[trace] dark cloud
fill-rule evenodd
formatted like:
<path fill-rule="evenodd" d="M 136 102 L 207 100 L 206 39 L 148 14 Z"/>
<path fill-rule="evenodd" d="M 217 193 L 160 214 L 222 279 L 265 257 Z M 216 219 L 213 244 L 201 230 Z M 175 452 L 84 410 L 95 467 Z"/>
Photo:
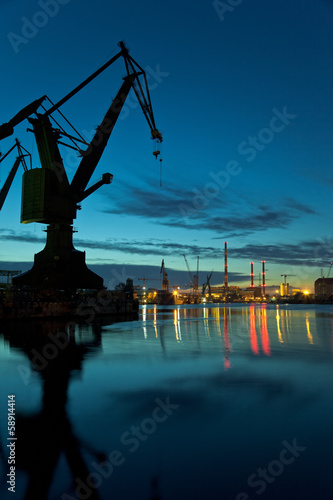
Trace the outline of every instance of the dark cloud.
<path fill-rule="evenodd" d="M 9 229 L 0 229 L 0 240 L 15 241 L 33 243 L 41 243 L 45 244 L 45 237 L 38 236 L 35 234 L 30 233 L 20 232 L 19 233 L 13 230 Z"/>
<path fill-rule="evenodd" d="M 172 217 L 181 218 L 185 215 L 189 214 L 194 218 L 201 218 L 202 212 L 209 208 L 210 201 L 202 199 L 199 207 L 200 201 L 196 196 L 195 192 L 186 189 L 182 189 L 175 187 L 164 188 L 160 190 L 151 191 L 146 189 L 134 188 L 128 186 L 124 188 L 124 194 L 116 200 L 108 193 L 104 193 L 108 200 L 109 207 L 102 210 L 105 213 L 133 215 L 155 219 L 163 219 Z M 226 200 L 214 199 L 214 208 L 226 206 Z"/>
<path fill-rule="evenodd" d="M 302 213 L 313 215 L 317 214 L 316 213 L 312 208 L 301 203 L 294 199 L 290 198 L 286 198 L 286 202 L 285 204 L 287 208 L 290 208 L 297 211 L 297 212 Z"/>
<path fill-rule="evenodd" d="M 248 215 L 244 214 L 238 215 L 213 216 L 203 215 L 199 221 L 189 219 L 164 221 L 160 223 L 169 226 L 175 226 L 194 230 L 200 230 L 207 229 L 218 233 L 223 234 L 223 238 L 233 236 L 246 236 L 258 231 L 262 231 L 273 228 L 286 228 L 296 217 L 290 214 L 269 209 L 269 210 L 254 214 Z"/>
<path fill-rule="evenodd" d="M 221 254 L 219 250 L 214 247 L 203 247 L 195 244 L 191 245 L 175 242 L 168 240 L 157 239 L 153 238 L 145 240 L 115 239 L 108 239 L 101 241 L 97 241 L 86 239 L 74 238 L 74 246 L 79 249 L 84 249 L 88 248 L 100 250 L 114 251 L 118 251 L 129 254 L 148 255 L 155 255 L 164 256 L 177 254 L 200 255 L 204 258 L 220 258 Z M 17 232 L 7 229 L 0 229 L 0 240 L 15 241 L 45 244 L 45 237 L 40 237 L 36 235 Z"/>
<path fill-rule="evenodd" d="M 113 251 L 118 251 L 130 254 L 149 255 L 154 255 L 165 256 L 178 254 L 195 255 L 193 256 L 199 255 L 205 258 L 221 258 L 221 252 L 214 247 L 205 247 L 194 245 L 183 244 L 166 240 L 153 239 L 143 240 L 117 240 L 115 239 L 103 241 L 95 241 L 79 239 L 76 239 L 74 243 L 77 248 L 90 248 Z"/>
<path fill-rule="evenodd" d="M 315 240 L 304 241 L 296 244 L 288 244 L 284 243 L 271 245 L 253 244 L 249 244 L 243 247 L 232 248 L 228 251 L 231 258 L 238 258 L 247 259 L 251 261 L 260 258 L 268 261 L 272 263 L 296 266 L 306 266 L 315 267 L 326 266 L 331 259 L 333 254 L 333 240 L 328 239 L 324 240 L 319 239 Z"/>
<path fill-rule="evenodd" d="M 289 227 L 293 221 L 303 215 L 315 215 L 315 211 L 310 207 L 303 204 L 292 198 L 287 198 L 281 202 L 277 208 L 247 200 L 236 195 L 232 197 L 223 192 L 223 196 L 219 193 L 205 196 L 205 186 L 198 187 L 191 190 L 174 186 L 159 191 L 146 189 L 139 189 L 126 186 L 124 195 L 116 200 L 110 198 L 108 203 L 112 207 L 103 209 L 104 213 L 122 214 L 138 216 L 150 219 L 155 223 L 171 227 L 178 227 L 191 230 L 210 230 L 223 235 L 223 237 L 238 236 L 246 236 L 256 232 L 276 228 L 283 229 Z"/>
<path fill-rule="evenodd" d="M 327 267 L 333 256 L 333 238 L 320 239 L 304 241 L 299 243 L 263 244 L 248 244 L 242 247 L 236 247 L 230 246 L 228 252 L 230 258 L 253 260 L 258 260 L 258 256 L 262 259 L 272 263 L 298 266 Z M 213 259 L 218 260 L 223 258 L 223 250 L 214 246 L 202 246 L 195 244 L 184 244 L 173 241 L 154 238 L 144 240 L 130 239 L 109 239 L 102 241 L 96 241 L 85 239 L 75 239 L 74 244 L 76 248 L 84 250 L 88 248 L 116 252 L 121 252 L 125 254 L 146 256 L 153 255 L 163 258 L 171 256 L 184 254 L 191 257 L 195 257 L 199 255 L 201 259 Z M 0 230 L 0 239 L 5 240 L 45 244 L 45 238 L 33 234 L 17 233 L 12 230 Z M 224 223 L 216 218 L 215 223 Z M 226 226 L 229 221 L 225 221 Z"/>

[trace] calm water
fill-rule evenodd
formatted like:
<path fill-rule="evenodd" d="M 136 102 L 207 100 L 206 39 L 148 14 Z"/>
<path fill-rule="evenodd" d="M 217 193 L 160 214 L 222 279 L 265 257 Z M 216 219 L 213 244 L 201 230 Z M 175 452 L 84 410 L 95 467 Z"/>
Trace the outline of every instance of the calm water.
<path fill-rule="evenodd" d="M 0 380 L 1 498 L 29 499 L 176 500 L 333 499 L 332 465 L 333 445 L 333 306 L 200 305 L 196 306 L 148 306 L 140 311 L 140 320 L 103 326 L 50 323 L 0 326 Z M 9 394 L 15 394 L 16 410 L 16 494 L 8 492 L 7 399 Z"/>

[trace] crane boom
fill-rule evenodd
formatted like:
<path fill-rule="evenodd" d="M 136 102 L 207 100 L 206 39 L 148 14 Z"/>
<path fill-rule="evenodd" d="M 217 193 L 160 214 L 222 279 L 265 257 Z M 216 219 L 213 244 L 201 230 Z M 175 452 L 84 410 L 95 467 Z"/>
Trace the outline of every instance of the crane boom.
<path fill-rule="evenodd" d="M 0 140 L 10 136 L 14 133 L 14 127 L 26 119 L 31 115 L 37 111 L 41 104 L 46 98 L 46 96 L 41 97 L 41 98 L 34 101 L 30 104 L 25 107 L 20 111 L 7 123 L 2 124 L 0 127 Z"/>
<path fill-rule="evenodd" d="M 17 138 L 14 145 L 7 151 L 7 153 L 0 158 L 0 164 L 16 147 L 18 150 L 18 156 L 15 161 L 13 167 L 12 167 L 4 184 L 0 191 L 0 212 L 2 208 L 9 191 L 14 179 L 18 169 L 20 162 L 23 166 L 24 170 L 26 170 L 26 165 L 24 157 L 25 156 L 22 150 L 23 148 L 27 152 L 21 145 Z"/>
<path fill-rule="evenodd" d="M 190 278 L 191 283 L 193 284 L 193 279 L 192 274 L 190 270 L 188 262 L 186 257 L 184 253 L 183 255 L 186 263 L 187 268 Z"/>
<path fill-rule="evenodd" d="M 84 190 L 89 182 L 92 175 L 102 155 L 114 127 L 130 90 L 132 87 L 134 79 L 134 75 L 125 77 L 124 82 L 106 114 L 101 124 L 98 128 L 87 150 L 83 153 L 83 157 L 71 183 L 71 189 L 78 201 L 81 201 Z"/>
<path fill-rule="evenodd" d="M 18 157 L 15 162 L 0 192 L 0 210 L 1 210 L 6 198 L 17 171 L 19 166 L 22 160 Z"/>
<path fill-rule="evenodd" d="M 55 111 L 77 93 L 106 69 L 113 63 L 122 55 L 123 55 L 123 51 L 121 51 L 112 58 L 86 79 L 57 103 L 52 106 L 47 112 L 46 110 L 45 117 L 51 114 Z"/>

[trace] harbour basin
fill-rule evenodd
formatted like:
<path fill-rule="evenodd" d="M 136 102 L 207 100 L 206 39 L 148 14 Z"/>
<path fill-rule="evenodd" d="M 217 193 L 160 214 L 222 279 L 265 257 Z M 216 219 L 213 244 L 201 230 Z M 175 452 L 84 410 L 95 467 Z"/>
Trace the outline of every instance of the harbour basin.
<path fill-rule="evenodd" d="M 139 320 L 109 324 L 98 322 L 79 324 L 74 321 L 33 321 L 0 326 L 1 468 L 1 498 L 14 498 L 6 483 L 9 470 L 8 458 L 7 403 L 9 394 L 15 396 L 16 439 L 15 458 L 15 499 L 78 499 L 176 499 L 211 500 L 288 499 L 333 499 L 331 467 L 333 400 L 331 383 L 333 379 L 333 305 L 214 304 L 182 306 L 141 306 Z"/>

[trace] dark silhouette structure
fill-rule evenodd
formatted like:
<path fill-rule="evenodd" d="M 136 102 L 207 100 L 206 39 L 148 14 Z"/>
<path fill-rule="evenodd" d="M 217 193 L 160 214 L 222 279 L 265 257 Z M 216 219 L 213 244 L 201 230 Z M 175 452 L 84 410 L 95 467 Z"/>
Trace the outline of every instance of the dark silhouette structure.
<path fill-rule="evenodd" d="M 152 140 L 162 142 L 162 137 L 156 127 L 149 92 L 145 71 L 130 55 L 123 42 L 119 42 L 121 51 L 55 105 L 45 96 L 35 101 L 23 109 L 8 122 L 0 126 L 0 140 L 13 134 L 15 126 L 27 119 L 31 125 L 37 144 L 41 168 L 26 168 L 23 176 L 21 222 L 26 223 L 34 222 L 47 224 L 47 239 L 45 248 L 35 256 L 34 265 L 31 270 L 13 278 L 13 284 L 20 287 L 25 286 L 61 289 L 73 289 L 78 288 L 99 289 L 103 287 L 103 279 L 88 269 L 85 263 L 85 253 L 75 249 L 73 245 L 73 221 L 76 217 L 77 210 L 81 208 L 79 204 L 101 186 L 112 182 L 112 174 L 104 173 L 102 179 L 89 188 L 87 186 L 101 158 L 130 90 L 133 89 L 150 128 Z M 89 145 L 73 126 L 75 136 L 68 134 L 53 116 L 56 111 L 65 119 L 59 108 L 121 56 L 124 60 L 127 74 L 115 98 L 106 113 Z M 59 144 L 76 150 L 82 159 L 71 182 L 69 181 L 59 148 Z M 21 154 L 13 167 L 4 190 L 0 194 L 0 201 L 2 206 L 23 155 Z M 47 111 L 44 104 L 47 99 L 52 106 Z M 159 151 L 155 151 L 153 155 L 157 158 Z M 64 143 L 64 139 L 72 144 Z"/>

